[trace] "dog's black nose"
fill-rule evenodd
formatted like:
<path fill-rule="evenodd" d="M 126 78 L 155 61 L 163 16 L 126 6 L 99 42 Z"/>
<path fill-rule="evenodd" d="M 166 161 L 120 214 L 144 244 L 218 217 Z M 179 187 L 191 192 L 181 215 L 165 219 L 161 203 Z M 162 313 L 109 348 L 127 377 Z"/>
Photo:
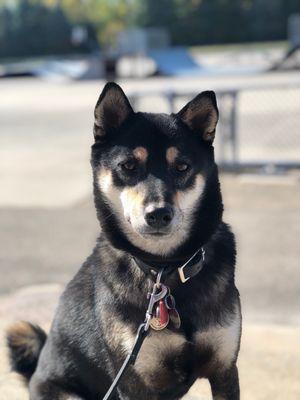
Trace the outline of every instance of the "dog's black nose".
<path fill-rule="evenodd" d="M 173 218 L 174 214 L 172 207 L 167 205 L 168 206 L 153 209 L 152 207 L 150 208 L 147 207 L 145 211 L 145 219 L 148 225 L 154 228 L 158 229 L 167 227 L 171 222 Z"/>

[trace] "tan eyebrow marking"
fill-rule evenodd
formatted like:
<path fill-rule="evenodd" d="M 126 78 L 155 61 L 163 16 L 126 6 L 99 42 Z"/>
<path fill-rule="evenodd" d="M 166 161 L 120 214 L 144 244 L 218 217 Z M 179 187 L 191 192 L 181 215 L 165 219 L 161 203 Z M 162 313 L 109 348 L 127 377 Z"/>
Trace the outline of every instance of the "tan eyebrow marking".
<path fill-rule="evenodd" d="M 169 147 L 166 152 L 166 158 L 169 164 L 173 164 L 175 161 L 177 157 L 179 152 L 177 148 L 173 146 L 171 147 Z"/>
<path fill-rule="evenodd" d="M 139 161 L 146 162 L 148 157 L 148 150 L 147 152 L 146 148 L 139 146 L 140 147 L 136 147 L 133 151 L 133 154 Z"/>

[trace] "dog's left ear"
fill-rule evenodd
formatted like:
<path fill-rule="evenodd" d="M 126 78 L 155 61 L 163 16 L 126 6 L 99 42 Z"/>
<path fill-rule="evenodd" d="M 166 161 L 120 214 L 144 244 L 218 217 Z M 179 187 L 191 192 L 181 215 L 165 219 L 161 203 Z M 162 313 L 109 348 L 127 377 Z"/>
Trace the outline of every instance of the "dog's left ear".
<path fill-rule="evenodd" d="M 202 135 L 202 138 L 206 141 L 213 142 L 215 136 L 215 132 L 219 114 L 218 111 L 216 97 L 214 91 L 204 91 L 197 96 L 191 101 L 182 109 L 177 114 L 182 121 L 194 132 Z"/>
<path fill-rule="evenodd" d="M 94 112 L 95 119 L 94 124 L 94 133 L 95 141 L 104 138 L 111 130 L 115 130 L 121 127 L 123 123 L 127 120 L 130 115 L 133 114 L 133 110 L 130 104 L 128 99 L 123 91 L 120 86 L 113 82 L 108 82 L 105 86 L 97 102 Z"/>

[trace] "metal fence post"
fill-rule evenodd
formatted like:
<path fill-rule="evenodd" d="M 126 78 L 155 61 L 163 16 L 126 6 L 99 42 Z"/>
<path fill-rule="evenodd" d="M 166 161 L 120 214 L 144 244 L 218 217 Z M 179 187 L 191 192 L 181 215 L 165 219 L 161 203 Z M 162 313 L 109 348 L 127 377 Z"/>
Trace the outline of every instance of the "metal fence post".
<path fill-rule="evenodd" d="M 219 104 L 220 104 L 219 109 L 219 129 L 218 127 L 219 135 L 219 155 L 220 153 L 219 160 L 219 164 L 220 166 L 226 163 L 226 158 L 225 154 L 226 152 L 225 148 L 226 136 L 226 117 L 225 119 L 224 115 L 223 111 L 222 113 L 224 96 L 225 95 L 221 94 L 218 96 L 220 101 Z"/>
<path fill-rule="evenodd" d="M 234 91 L 233 93 L 232 91 L 232 103 L 230 119 L 230 126 L 231 124 L 230 135 L 231 146 L 232 162 L 233 166 L 235 169 L 238 165 L 239 160 L 238 153 L 238 148 L 237 127 L 237 119 L 238 115 L 237 111 L 238 99 L 238 91 Z"/>
<path fill-rule="evenodd" d="M 172 91 L 167 91 L 165 94 L 166 97 L 168 102 L 169 110 L 170 113 L 174 113 L 175 111 L 175 98 L 176 96 L 174 92 Z"/>

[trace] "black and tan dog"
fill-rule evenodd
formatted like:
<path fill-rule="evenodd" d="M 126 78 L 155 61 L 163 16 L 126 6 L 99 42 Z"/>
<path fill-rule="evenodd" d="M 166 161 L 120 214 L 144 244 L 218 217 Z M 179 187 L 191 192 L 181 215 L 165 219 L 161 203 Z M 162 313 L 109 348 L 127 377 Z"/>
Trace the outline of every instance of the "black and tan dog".
<path fill-rule="evenodd" d="M 24 322 L 13 325 L 8 334 L 12 368 L 28 380 L 31 400 L 56 400 L 76 396 L 85 399 L 102 399 L 126 356 L 130 352 L 138 326 L 143 321 L 148 302 L 147 294 L 151 289 L 156 271 L 165 265 L 169 272 L 163 280 L 174 296 L 181 321 L 180 327 L 170 323 L 161 331 L 151 330 L 142 347 L 135 365 L 130 367 L 120 384 L 115 399 L 128 400 L 179 400 L 198 378 L 209 378 L 214 400 L 239 400 L 239 384 L 236 364 L 241 334 L 241 319 L 239 295 L 234 283 L 235 257 L 234 237 L 229 228 L 222 220 L 223 208 L 217 169 L 214 159 L 213 141 L 218 118 L 215 94 L 209 91 L 201 93 L 178 113 L 170 115 L 134 112 L 126 96 L 118 85 L 109 82 L 105 87 L 96 105 L 94 130 L 95 142 L 92 148 L 91 161 L 94 179 L 94 199 L 101 230 L 95 249 L 63 293 L 48 337 L 39 327 Z M 206 251 L 202 270 L 183 284 L 177 269 L 200 249 Z"/>

